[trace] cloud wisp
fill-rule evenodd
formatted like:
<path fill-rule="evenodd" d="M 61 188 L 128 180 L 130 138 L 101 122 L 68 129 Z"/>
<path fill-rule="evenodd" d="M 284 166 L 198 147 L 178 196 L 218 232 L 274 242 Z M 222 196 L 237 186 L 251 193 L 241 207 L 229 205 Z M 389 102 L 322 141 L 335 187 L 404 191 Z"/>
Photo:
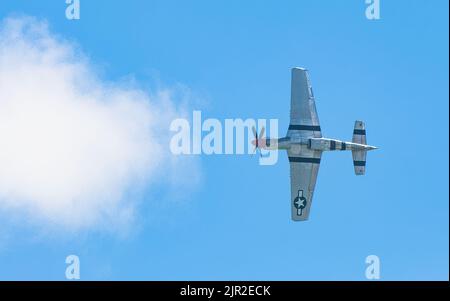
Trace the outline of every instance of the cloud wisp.
<path fill-rule="evenodd" d="M 170 166 L 172 159 L 168 150 L 168 124 L 173 117 L 181 113 L 176 110 L 169 90 L 159 91 L 151 95 L 139 89 L 104 81 L 97 76 L 91 63 L 76 46 L 53 35 L 45 22 L 28 17 L 5 19 L 0 28 L 0 211 L 12 212 L 28 220 L 72 230 L 89 229 L 93 227 L 126 224 L 133 220 L 137 200 L 129 195 L 140 195 L 136 192 L 148 190 L 148 185 L 168 173 L 162 165 Z M 185 166 L 191 174 L 193 166 Z"/>

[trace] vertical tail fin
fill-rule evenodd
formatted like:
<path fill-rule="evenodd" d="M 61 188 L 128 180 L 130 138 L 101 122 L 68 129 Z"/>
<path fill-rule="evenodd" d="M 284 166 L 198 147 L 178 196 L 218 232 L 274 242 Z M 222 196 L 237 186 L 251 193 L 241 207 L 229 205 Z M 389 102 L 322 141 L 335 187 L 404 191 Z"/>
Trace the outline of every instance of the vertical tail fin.
<path fill-rule="evenodd" d="M 367 150 L 353 150 L 352 153 L 354 169 L 356 175 L 365 175 L 366 158 Z M 356 120 L 355 123 L 352 140 L 353 143 L 363 144 L 367 144 L 366 137 L 365 122 Z"/>

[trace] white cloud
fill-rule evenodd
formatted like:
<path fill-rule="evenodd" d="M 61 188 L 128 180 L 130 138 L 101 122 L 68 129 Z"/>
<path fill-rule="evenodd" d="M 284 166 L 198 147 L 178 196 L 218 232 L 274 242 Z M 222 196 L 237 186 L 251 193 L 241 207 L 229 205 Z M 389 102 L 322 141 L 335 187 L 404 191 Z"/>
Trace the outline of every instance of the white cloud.
<path fill-rule="evenodd" d="M 91 64 L 76 46 L 51 34 L 46 23 L 29 17 L 5 19 L 0 28 L 0 210 L 15 213 L 30 220 L 71 230 L 88 229 L 100 225 L 106 226 L 128 224 L 134 217 L 138 191 L 148 190 L 148 185 L 168 173 L 163 167 L 174 164 L 168 150 L 168 122 L 178 114 L 168 90 L 158 92 L 154 95 L 150 95 L 141 90 L 103 81 L 96 76 Z M 196 174 L 191 166 L 185 166 L 189 173 Z M 180 177 L 184 171 L 177 170 Z"/>

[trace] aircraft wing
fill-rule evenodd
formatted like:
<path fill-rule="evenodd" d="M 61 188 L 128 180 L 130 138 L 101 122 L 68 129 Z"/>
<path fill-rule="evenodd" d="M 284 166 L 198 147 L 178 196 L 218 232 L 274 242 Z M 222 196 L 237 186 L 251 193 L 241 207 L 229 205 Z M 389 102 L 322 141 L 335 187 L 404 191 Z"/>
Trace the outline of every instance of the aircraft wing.
<path fill-rule="evenodd" d="M 303 221 L 308 219 L 318 172 L 321 158 L 321 151 L 314 151 L 309 149 L 305 146 L 298 145 L 288 150 L 290 166 L 291 194 L 291 205 L 292 219 L 295 221 Z"/>
<path fill-rule="evenodd" d="M 308 71 L 303 68 L 292 68 L 291 89 L 291 98 L 290 121 L 288 136 L 298 132 L 300 136 L 309 137 L 315 137 L 317 138 L 322 137 L 321 132 L 320 125 L 316 109 L 313 91 L 309 80 Z"/>

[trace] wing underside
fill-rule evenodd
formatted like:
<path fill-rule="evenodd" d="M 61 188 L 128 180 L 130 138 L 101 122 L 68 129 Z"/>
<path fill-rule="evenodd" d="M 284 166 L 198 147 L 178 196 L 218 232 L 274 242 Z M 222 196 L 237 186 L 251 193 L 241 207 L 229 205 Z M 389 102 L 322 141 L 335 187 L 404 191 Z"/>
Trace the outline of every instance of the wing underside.
<path fill-rule="evenodd" d="M 301 152 L 301 157 L 299 154 L 292 151 L 288 151 L 290 166 L 291 194 L 291 205 L 292 219 L 295 221 L 300 221 L 307 220 L 309 217 L 312 200 L 321 159 L 321 151 L 313 151 L 306 149 Z"/>
<path fill-rule="evenodd" d="M 317 138 L 322 137 L 319 120 L 317 113 L 313 91 L 309 79 L 308 70 L 301 68 L 292 68 L 291 89 L 291 98 L 290 121 L 288 135 L 297 135 Z"/>
<path fill-rule="evenodd" d="M 309 217 L 312 200 L 321 158 L 321 151 L 315 151 L 310 149 L 305 145 L 292 145 L 288 151 L 290 166 L 291 194 L 291 204 L 292 220 L 299 221 L 307 220 Z M 308 71 L 303 68 L 292 68 L 291 95 L 291 100 L 290 123 L 288 133 L 288 137 L 313 138 L 320 138 L 322 135 L 313 92 L 309 79 Z"/>

